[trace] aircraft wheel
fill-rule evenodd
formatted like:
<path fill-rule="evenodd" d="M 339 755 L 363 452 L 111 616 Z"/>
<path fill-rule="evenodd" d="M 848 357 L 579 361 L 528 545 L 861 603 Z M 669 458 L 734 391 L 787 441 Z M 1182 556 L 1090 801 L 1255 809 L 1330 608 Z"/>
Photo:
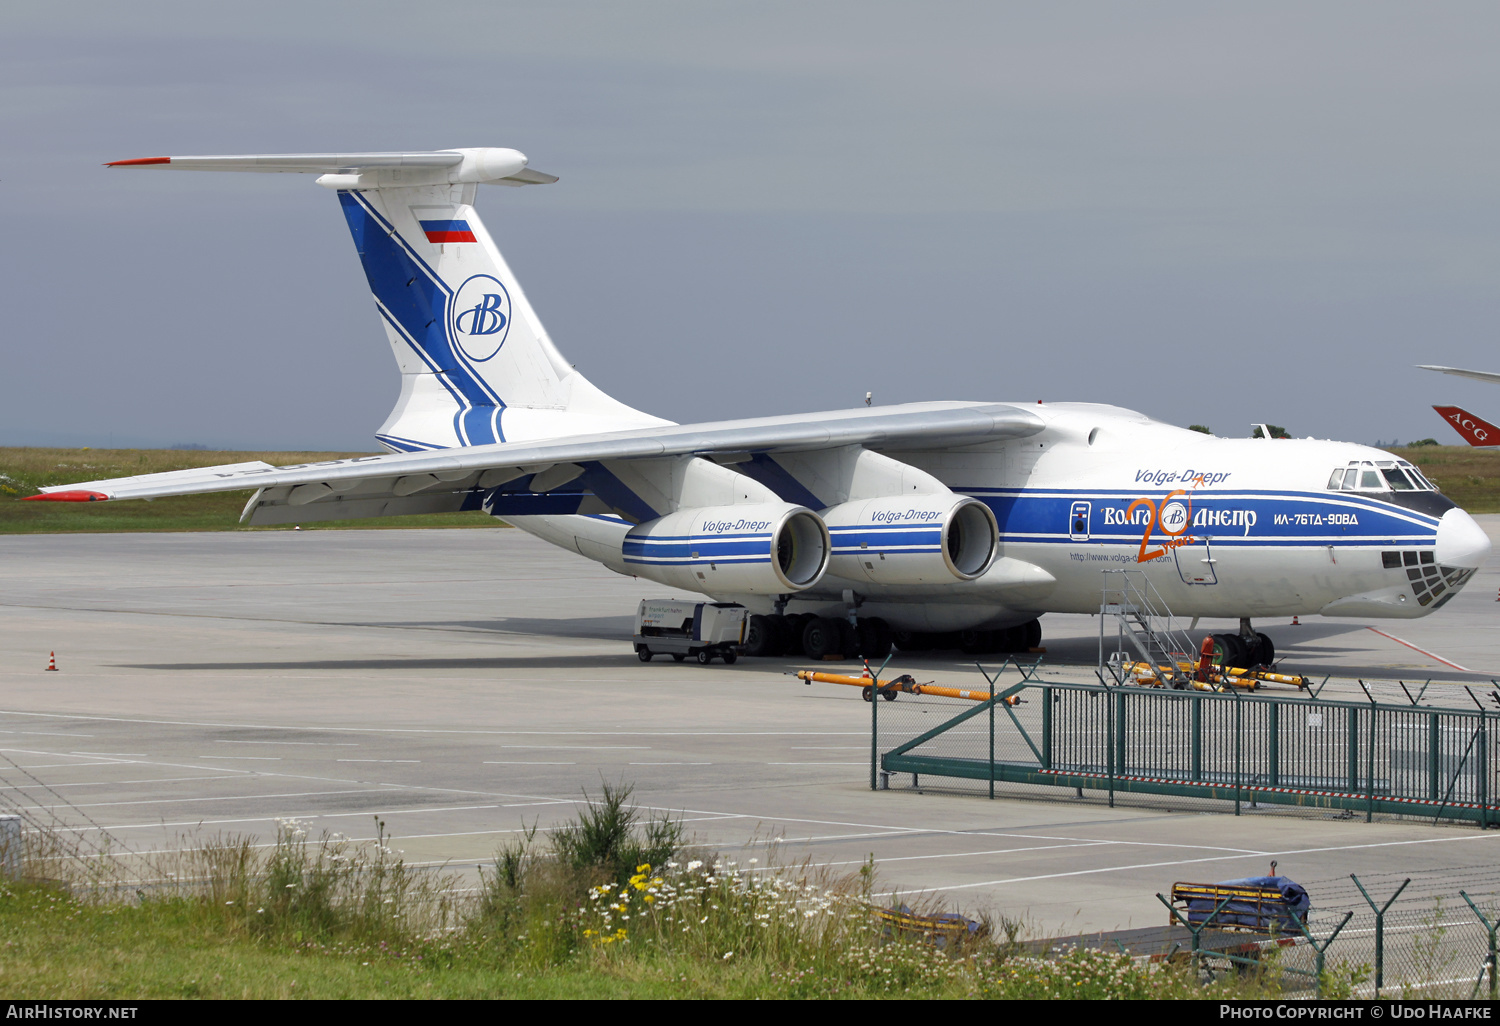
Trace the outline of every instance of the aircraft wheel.
<path fill-rule="evenodd" d="M 830 654 L 835 654 L 840 642 L 839 622 L 819 617 L 814 617 L 804 625 L 801 639 L 803 652 L 808 659 L 819 660 Z"/>
<path fill-rule="evenodd" d="M 1229 635 L 1234 647 L 1235 655 L 1233 666 L 1237 668 L 1247 668 L 1254 665 L 1256 652 L 1254 648 L 1241 636 L 1237 634 Z"/>
<path fill-rule="evenodd" d="M 678 652 L 679 653 L 672 653 L 672 657 L 675 662 L 682 663 L 686 658 L 686 654 Z"/>
<path fill-rule="evenodd" d="M 929 647 L 926 643 L 926 635 L 921 633 L 902 629 L 892 631 L 892 640 L 896 647 L 904 652 L 924 651 Z"/>
<path fill-rule="evenodd" d="M 1213 649 L 1211 659 L 1213 665 L 1222 668 L 1232 665 L 1233 647 L 1231 636 L 1223 634 L 1215 634 L 1211 636 L 1213 640 Z"/>
<path fill-rule="evenodd" d="M 757 614 L 751 616 L 747 626 L 743 648 L 745 655 L 753 657 L 764 657 L 776 655 L 777 629 L 772 617 Z"/>
<path fill-rule="evenodd" d="M 1259 644 L 1257 657 L 1259 665 L 1271 666 L 1275 659 L 1275 646 L 1271 639 L 1264 633 L 1258 633 Z"/>
<path fill-rule="evenodd" d="M 884 620 L 879 618 L 860 619 L 857 630 L 859 645 L 859 654 L 866 659 L 883 659 L 889 655 L 891 650 L 891 642 L 890 631 Z"/>
<path fill-rule="evenodd" d="M 961 645 L 959 632 L 937 632 L 929 635 L 930 639 L 929 649 L 943 651 L 959 649 Z"/>
<path fill-rule="evenodd" d="M 789 628 L 786 616 L 769 615 L 765 617 L 769 644 L 769 650 L 766 654 L 773 657 L 786 655 L 789 644 Z"/>
<path fill-rule="evenodd" d="M 972 629 L 959 632 L 960 649 L 967 654 L 983 654 L 991 650 L 994 640 L 995 632 L 981 629 Z"/>
<path fill-rule="evenodd" d="M 1043 635 L 1042 627 L 1038 618 L 1034 619 L 1021 626 L 1024 631 L 1023 639 L 1024 643 L 1023 651 L 1028 651 L 1033 648 L 1040 647 Z"/>
<path fill-rule="evenodd" d="M 700 665 L 708 665 L 713 658 L 713 654 L 710 650 L 706 649 L 699 649 L 696 654 L 696 659 Z"/>
<path fill-rule="evenodd" d="M 799 614 L 794 616 L 786 616 L 785 623 L 787 628 L 784 654 L 793 657 L 799 657 L 808 655 L 805 645 L 805 636 L 808 625 L 820 618 L 813 614 Z"/>
<path fill-rule="evenodd" d="M 721 655 L 722 660 L 727 665 L 732 665 L 737 661 L 738 655 L 734 650 L 725 650 Z"/>
<path fill-rule="evenodd" d="M 639 660 L 644 663 L 650 662 L 653 656 L 651 651 L 646 645 L 639 645 L 636 650 Z"/>
<path fill-rule="evenodd" d="M 1249 661 L 1247 647 L 1241 638 L 1235 634 L 1218 634 L 1213 636 L 1215 642 L 1213 660 L 1221 669 L 1234 668 L 1245 668 Z"/>
<path fill-rule="evenodd" d="M 846 618 L 836 621 L 838 625 L 838 637 L 837 654 L 845 658 L 856 657 L 860 650 L 858 633 L 855 625 L 850 623 Z"/>
<path fill-rule="evenodd" d="M 1009 654 L 1023 651 L 1022 646 L 1025 640 L 1024 624 L 995 631 L 995 651 L 1002 654 Z"/>

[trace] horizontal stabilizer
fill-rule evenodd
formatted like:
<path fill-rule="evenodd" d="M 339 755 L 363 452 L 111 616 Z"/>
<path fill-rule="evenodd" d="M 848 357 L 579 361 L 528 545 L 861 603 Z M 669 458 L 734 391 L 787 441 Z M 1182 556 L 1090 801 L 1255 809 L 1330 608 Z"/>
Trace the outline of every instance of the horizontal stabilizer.
<path fill-rule="evenodd" d="M 129 159 L 110 162 L 104 166 L 159 168 L 182 170 L 272 173 L 307 173 L 336 176 L 333 187 L 356 189 L 429 184 L 488 183 L 513 185 L 552 184 L 558 177 L 527 168 L 527 156 L 515 149 L 487 147 L 429 151 L 167 156 Z"/>
<path fill-rule="evenodd" d="M 1456 406 L 1434 406 L 1433 409 L 1439 413 L 1471 446 L 1484 447 L 1500 446 L 1500 429 L 1472 414 Z"/>
<path fill-rule="evenodd" d="M 1500 383 L 1500 373 L 1463 369 L 1437 365 L 1417 365 L 1419 369 L 1424 369 L 1452 375 L 1465 377 L 1490 383 Z"/>
<path fill-rule="evenodd" d="M 413 152 L 328 153 L 247 155 L 214 155 L 140 158 L 110 162 L 104 166 L 153 166 L 184 170 L 299 173 L 351 172 L 375 168 L 408 167 L 449 167 L 460 163 L 464 157 L 457 151 Z"/>

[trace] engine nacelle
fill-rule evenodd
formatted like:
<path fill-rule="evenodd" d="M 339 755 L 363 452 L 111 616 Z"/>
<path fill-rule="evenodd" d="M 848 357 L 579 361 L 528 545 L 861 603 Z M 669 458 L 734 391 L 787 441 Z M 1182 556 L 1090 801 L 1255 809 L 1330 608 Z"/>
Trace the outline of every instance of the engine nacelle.
<path fill-rule="evenodd" d="M 844 579 L 884 584 L 924 584 L 976 579 L 989 569 L 998 552 L 999 533 L 996 519 L 989 507 L 975 498 L 946 493 L 885 497 L 851 501 L 826 509 L 821 514 L 834 544 L 829 572 Z"/>
<path fill-rule="evenodd" d="M 712 594 L 781 594 L 801 591 L 817 583 L 827 568 L 831 549 L 828 530 L 816 514 L 804 507 L 786 503 L 764 503 L 685 509 L 636 526 L 624 536 L 623 559 L 629 572 L 669 585 Z"/>

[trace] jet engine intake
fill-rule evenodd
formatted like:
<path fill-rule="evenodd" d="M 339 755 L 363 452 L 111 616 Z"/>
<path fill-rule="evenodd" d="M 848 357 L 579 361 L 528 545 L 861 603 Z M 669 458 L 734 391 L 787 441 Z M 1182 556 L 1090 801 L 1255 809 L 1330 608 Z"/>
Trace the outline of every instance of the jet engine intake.
<path fill-rule="evenodd" d="M 624 536 L 622 559 L 631 573 L 672 586 L 713 594 L 781 594 L 805 590 L 818 582 L 827 568 L 831 549 L 829 533 L 822 520 L 807 508 L 787 503 L 763 503 L 685 509 L 636 526 Z"/>
<path fill-rule="evenodd" d="M 821 512 L 832 539 L 833 549 L 829 572 L 841 578 L 883 584 L 939 583 L 975 579 L 988 571 L 998 552 L 999 537 L 997 521 L 989 506 L 976 499 L 949 493 L 859 499 L 831 507 Z"/>

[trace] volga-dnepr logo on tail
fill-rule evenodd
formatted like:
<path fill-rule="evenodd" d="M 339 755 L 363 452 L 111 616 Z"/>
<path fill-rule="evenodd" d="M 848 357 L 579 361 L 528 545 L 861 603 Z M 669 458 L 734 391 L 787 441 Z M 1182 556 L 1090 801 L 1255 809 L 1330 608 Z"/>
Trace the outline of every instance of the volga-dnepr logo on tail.
<path fill-rule="evenodd" d="M 451 331 L 453 337 L 467 357 L 476 362 L 485 362 L 498 353 L 508 334 L 511 321 L 511 304 L 508 292 L 499 280 L 489 275 L 477 274 L 467 279 L 459 288 L 451 304 L 452 316 Z"/>

